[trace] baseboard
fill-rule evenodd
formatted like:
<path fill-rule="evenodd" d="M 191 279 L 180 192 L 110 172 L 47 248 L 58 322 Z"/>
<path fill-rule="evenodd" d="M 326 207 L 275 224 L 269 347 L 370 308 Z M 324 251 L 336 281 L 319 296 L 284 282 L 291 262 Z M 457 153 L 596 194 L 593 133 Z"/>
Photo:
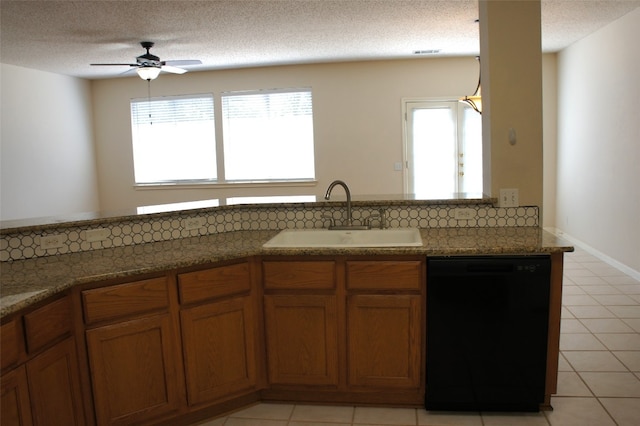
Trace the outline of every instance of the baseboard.
<path fill-rule="evenodd" d="M 553 234 L 570 242 L 576 246 L 594 256 L 613 267 L 620 270 L 635 279 L 640 281 L 640 272 L 614 259 L 602 252 L 594 248 L 582 241 L 566 233 L 559 229 L 551 227 L 543 229 Z"/>

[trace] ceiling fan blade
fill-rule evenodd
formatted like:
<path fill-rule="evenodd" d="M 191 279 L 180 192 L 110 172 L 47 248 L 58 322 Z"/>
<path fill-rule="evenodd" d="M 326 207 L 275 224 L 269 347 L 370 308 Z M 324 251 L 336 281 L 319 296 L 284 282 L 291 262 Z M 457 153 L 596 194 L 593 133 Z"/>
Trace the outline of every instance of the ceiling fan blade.
<path fill-rule="evenodd" d="M 126 66 L 137 67 L 138 65 L 139 64 L 121 63 L 92 63 L 91 66 Z"/>
<path fill-rule="evenodd" d="M 159 71 L 176 74 L 185 74 L 187 70 L 177 66 L 199 65 L 203 62 L 199 60 L 183 60 L 161 61 L 159 57 L 150 53 L 150 49 L 154 46 L 154 42 L 143 41 L 139 44 L 146 50 L 145 54 L 136 57 L 136 63 L 92 63 L 91 66 L 126 66 L 131 68 L 127 71 L 123 72 L 122 74 L 132 73 L 135 69 L 143 79 L 147 79 L 147 75 L 150 76 L 149 80 L 156 78 Z M 154 73 L 149 74 L 150 71 L 158 71 Z M 154 68 L 151 70 L 148 68 Z"/>
<path fill-rule="evenodd" d="M 172 66 L 164 65 L 161 68 L 162 71 L 177 74 L 183 74 L 187 72 L 187 70 L 185 69 L 180 68 Z"/>
<path fill-rule="evenodd" d="M 196 65 L 202 64 L 202 61 L 198 60 L 171 60 L 167 61 L 163 61 L 161 65 L 179 66 Z"/>

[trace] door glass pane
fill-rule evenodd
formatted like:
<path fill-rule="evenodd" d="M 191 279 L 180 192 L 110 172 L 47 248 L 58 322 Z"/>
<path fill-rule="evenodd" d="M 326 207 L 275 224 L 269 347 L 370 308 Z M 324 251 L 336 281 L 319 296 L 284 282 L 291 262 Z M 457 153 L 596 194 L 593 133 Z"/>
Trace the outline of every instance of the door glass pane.
<path fill-rule="evenodd" d="M 483 188 L 482 143 L 482 116 L 466 105 L 454 100 L 451 101 L 410 101 L 405 104 L 405 110 L 407 114 L 407 122 L 405 147 L 407 164 L 407 192 L 420 198 L 431 199 L 449 199 L 457 193 L 470 193 L 481 197 Z"/>
<path fill-rule="evenodd" d="M 413 187 L 415 195 L 422 198 L 435 198 L 450 197 L 452 193 L 456 192 L 456 132 L 450 108 L 423 108 L 412 110 L 412 130 L 413 140 L 411 145 L 412 149 L 411 155 L 413 160 Z"/>

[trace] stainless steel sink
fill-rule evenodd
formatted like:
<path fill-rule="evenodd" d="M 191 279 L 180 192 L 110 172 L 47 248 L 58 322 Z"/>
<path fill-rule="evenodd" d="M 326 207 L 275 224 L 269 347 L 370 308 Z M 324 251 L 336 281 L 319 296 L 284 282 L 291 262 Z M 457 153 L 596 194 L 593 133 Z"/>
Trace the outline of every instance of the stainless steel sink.
<path fill-rule="evenodd" d="M 411 247 L 422 246 L 422 240 L 419 229 L 413 228 L 393 228 L 395 229 L 347 230 L 307 229 L 290 229 L 282 231 L 262 246 L 266 248 L 324 247 Z"/>

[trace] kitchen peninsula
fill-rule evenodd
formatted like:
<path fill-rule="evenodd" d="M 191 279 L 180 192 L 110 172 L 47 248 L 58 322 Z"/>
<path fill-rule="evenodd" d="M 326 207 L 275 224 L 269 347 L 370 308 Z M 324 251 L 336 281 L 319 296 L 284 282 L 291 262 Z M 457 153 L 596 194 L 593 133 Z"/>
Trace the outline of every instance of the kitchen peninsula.
<path fill-rule="evenodd" d="M 426 259 L 431 256 L 549 254 L 552 262 L 547 371 L 544 407 L 556 389 L 563 253 L 573 248 L 538 226 L 538 207 L 498 208 L 488 199 L 463 198 L 436 202 L 400 199 L 353 201 L 354 220 L 362 220 L 383 209 L 389 227 L 420 227 L 422 247 L 265 249 L 262 245 L 284 228 L 324 228 L 327 214 L 340 218 L 344 202 L 312 202 L 223 206 L 87 220 L 60 225 L 40 224 L 2 230 L 1 284 L 3 412 L 17 406 L 15 416 L 38 417 L 66 406 L 70 424 L 155 424 L 193 421 L 260 400 L 419 406 L 425 401 L 425 341 Z M 36 257 L 41 235 L 61 235 L 67 246 L 44 251 L 63 251 Z M 87 232 L 98 228 L 109 239 L 85 245 Z M 52 388 L 47 377 L 68 377 Z M 464 219 L 456 219 L 456 209 L 466 209 Z M 41 402 L 48 398 L 57 401 L 56 408 Z M 115 388 L 131 390 L 114 398 Z"/>

